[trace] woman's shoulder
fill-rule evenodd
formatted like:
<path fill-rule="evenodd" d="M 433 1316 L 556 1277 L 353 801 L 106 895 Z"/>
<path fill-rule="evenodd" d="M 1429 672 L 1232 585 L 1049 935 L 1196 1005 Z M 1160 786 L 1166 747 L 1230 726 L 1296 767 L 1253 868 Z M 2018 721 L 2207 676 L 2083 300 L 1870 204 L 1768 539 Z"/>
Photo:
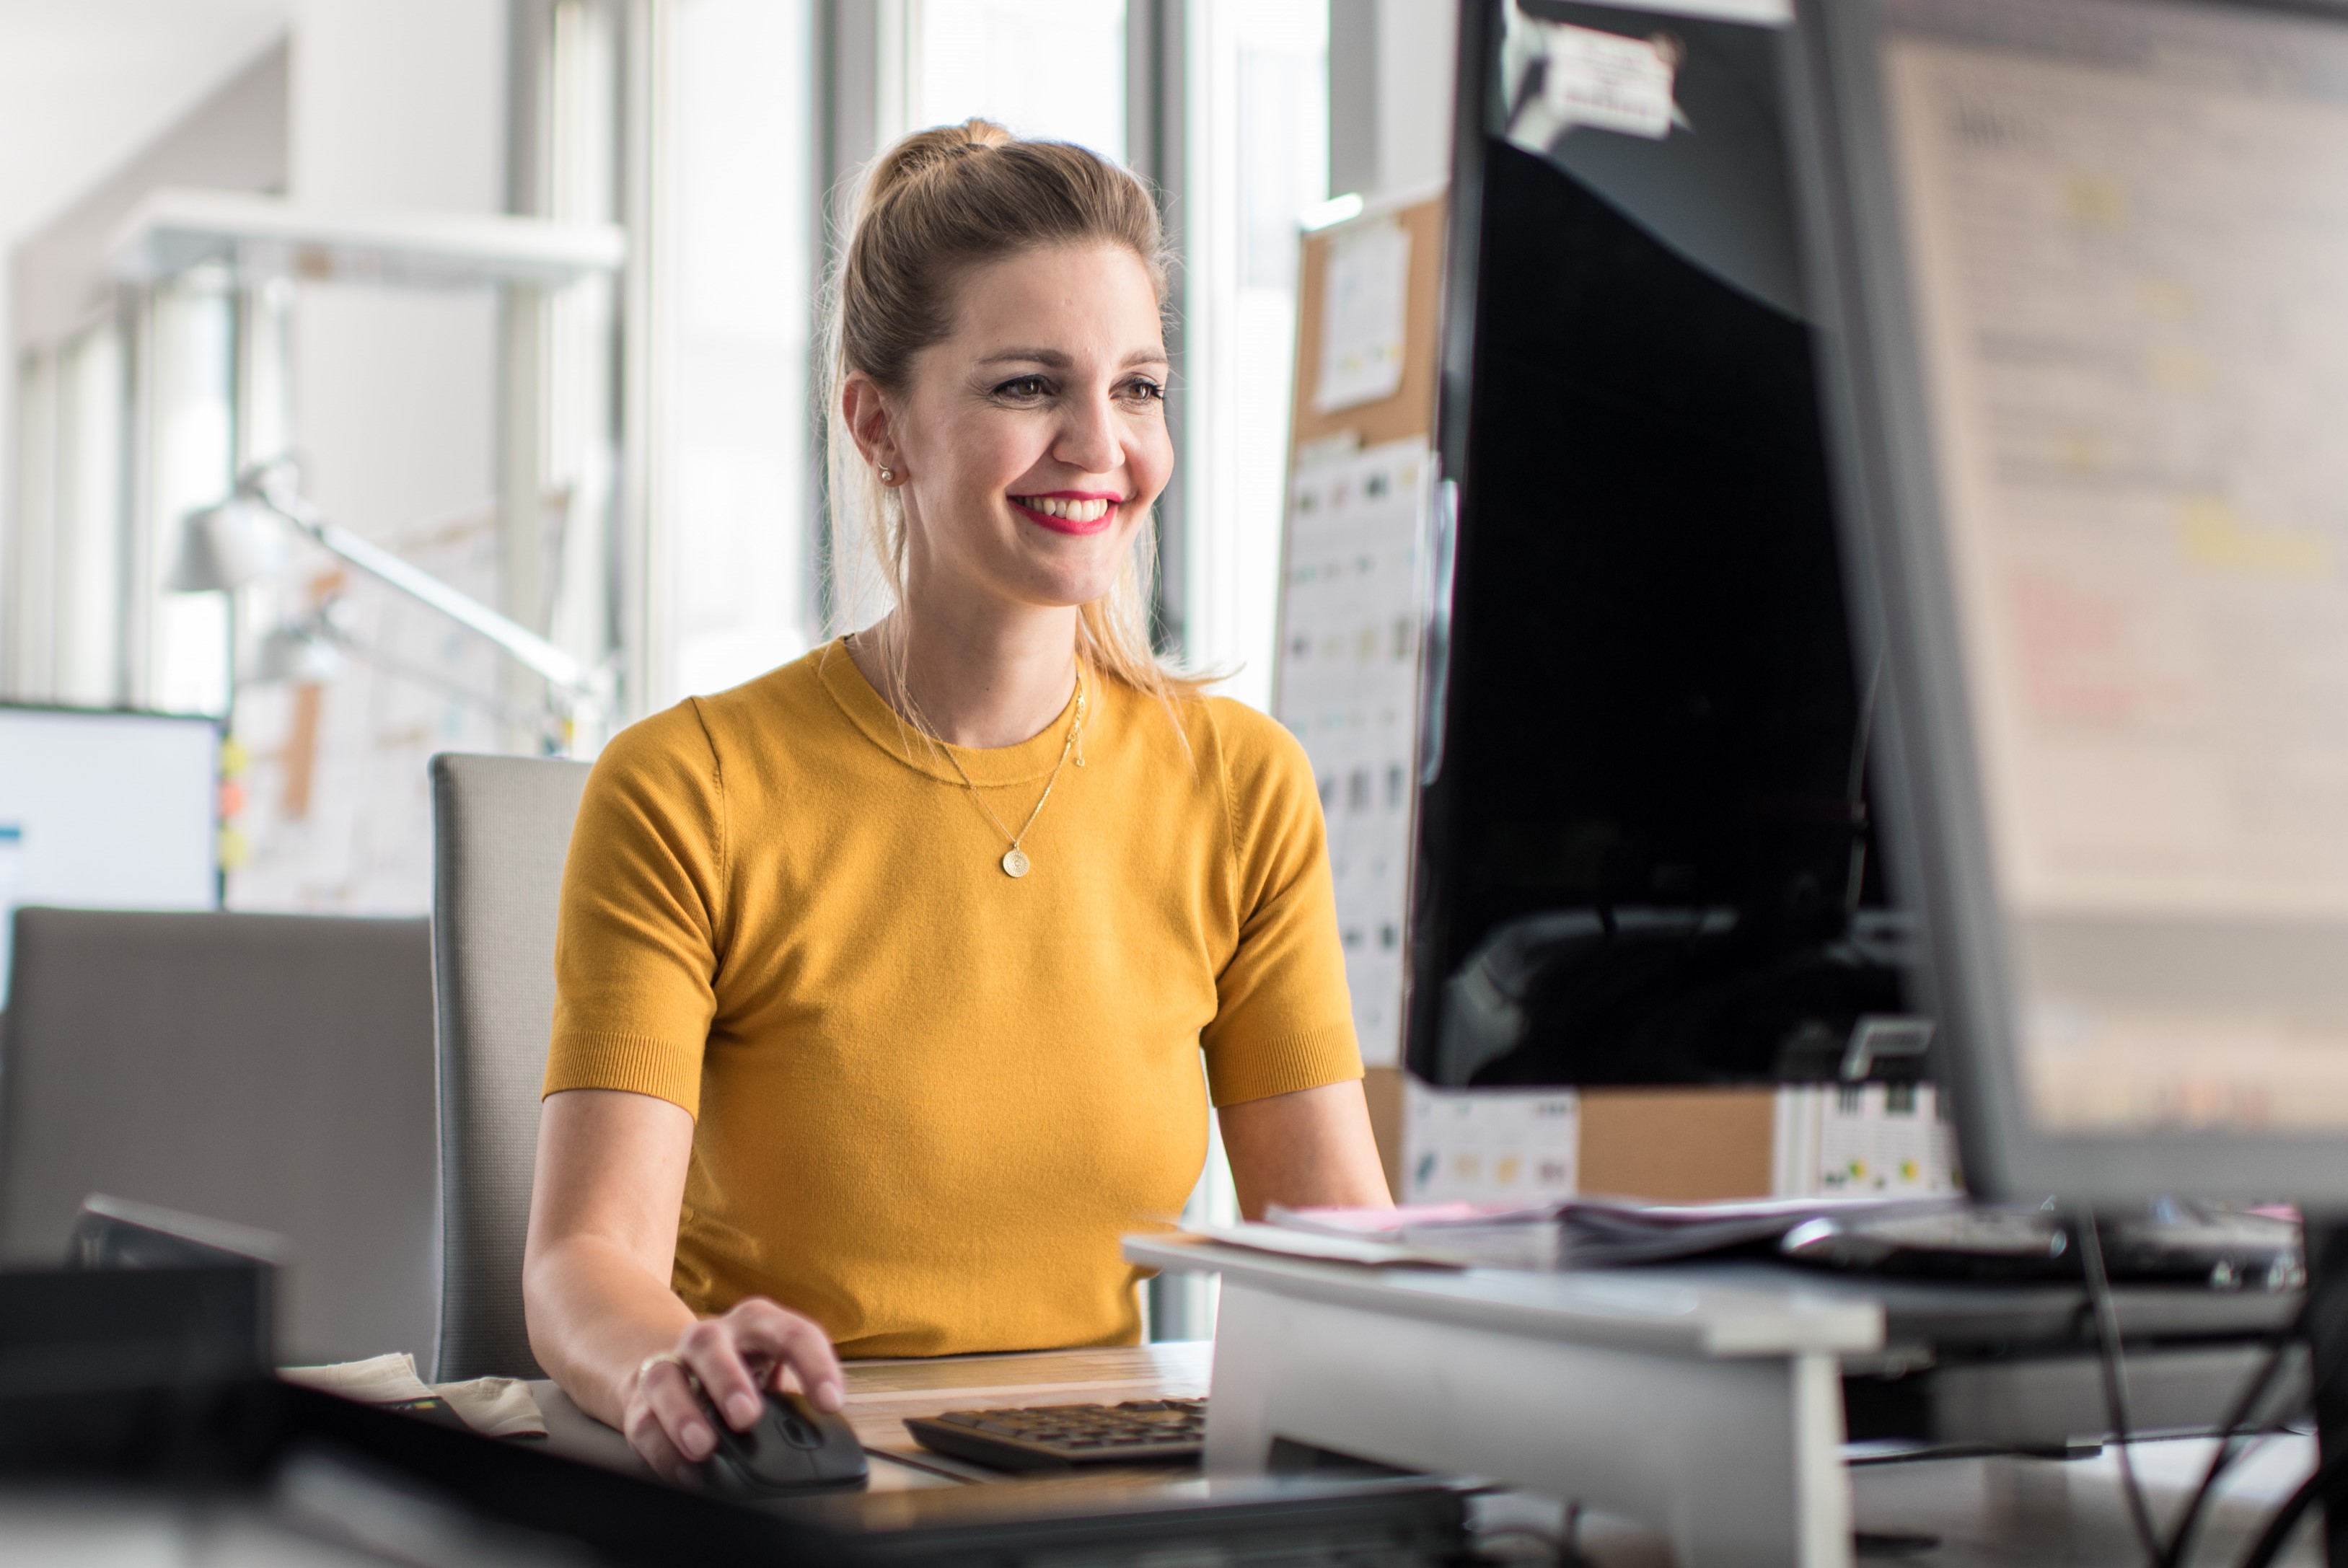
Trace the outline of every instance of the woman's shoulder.
<path fill-rule="evenodd" d="M 729 758 L 738 760 L 747 750 L 772 744 L 778 736 L 805 732 L 805 726 L 796 723 L 811 703 L 821 701 L 817 663 L 825 650 L 819 649 L 740 685 L 716 693 L 689 696 L 615 733 L 597 760 L 597 772 L 632 778 L 719 779 Z"/>
<path fill-rule="evenodd" d="M 806 720 L 831 705 L 823 689 L 823 668 L 828 660 L 847 658 L 843 648 L 837 642 L 822 645 L 794 660 L 735 686 L 687 700 L 714 746 L 725 749 L 773 742 L 782 736 L 808 734 Z"/>
<path fill-rule="evenodd" d="M 1297 738 L 1282 724 L 1257 708 L 1232 697 L 1203 695 L 1179 700 L 1186 732 L 1193 748 L 1212 762 L 1227 782 L 1234 802 L 1243 815 L 1283 795 L 1299 791 L 1315 793 L 1311 762 Z"/>

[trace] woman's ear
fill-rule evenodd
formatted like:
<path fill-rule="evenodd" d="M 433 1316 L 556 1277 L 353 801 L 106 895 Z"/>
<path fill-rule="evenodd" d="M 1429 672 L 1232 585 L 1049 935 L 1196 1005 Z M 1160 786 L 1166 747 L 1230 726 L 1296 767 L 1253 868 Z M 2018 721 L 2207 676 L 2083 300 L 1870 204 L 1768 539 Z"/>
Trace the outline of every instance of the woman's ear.
<path fill-rule="evenodd" d="M 844 422 L 861 456 L 869 463 L 901 476 L 904 473 L 902 455 L 895 440 L 893 416 L 883 389 L 862 372 L 851 372 L 840 387 L 841 409 Z"/>

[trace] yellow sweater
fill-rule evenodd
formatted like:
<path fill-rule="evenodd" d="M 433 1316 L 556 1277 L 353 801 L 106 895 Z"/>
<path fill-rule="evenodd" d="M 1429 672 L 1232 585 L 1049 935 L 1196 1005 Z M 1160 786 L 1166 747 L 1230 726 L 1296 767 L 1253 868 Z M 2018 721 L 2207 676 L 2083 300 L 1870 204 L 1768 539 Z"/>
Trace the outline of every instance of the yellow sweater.
<path fill-rule="evenodd" d="M 740 688 L 684 703 L 615 737 L 588 782 L 566 864 L 557 954 L 558 1001 L 544 1090 L 607 1088 L 665 1098 L 697 1116 L 674 1271 L 675 1288 L 702 1314 L 760 1294 L 815 1317 L 850 1356 L 924 1355 L 1128 1343 L 1138 1337 L 1137 1272 L 1120 1260 L 1117 1236 L 1177 1215 L 1200 1172 L 1207 1143 L 1207 1105 L 1249 1100 L 1359 1077 L 1320 809 L 1302 748 L 1269 718 L 1220 698 L 1180 705 L 1187 750 L 1164 707 L 1111 680 L 1089 676 L 1083 769 L 1071 762 L 1025 843 L 1034 870 L 1014 882 L 998 865 L 1007 843 L 945 759 L 900 723 L 836 642 Z M 1071 712 L 1025 744 L 954 753 L 1004 823 L 1023 822 L 1061 752 Z"/>

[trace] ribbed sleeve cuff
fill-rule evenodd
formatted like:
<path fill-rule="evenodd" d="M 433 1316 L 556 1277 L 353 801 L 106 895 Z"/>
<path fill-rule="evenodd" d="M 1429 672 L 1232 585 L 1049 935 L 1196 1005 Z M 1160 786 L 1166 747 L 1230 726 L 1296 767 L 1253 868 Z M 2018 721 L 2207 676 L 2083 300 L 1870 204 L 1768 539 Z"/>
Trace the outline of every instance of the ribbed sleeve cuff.
<path fill-rule="evenodd" d="M 571 1089 L 593 1088 L 620 1090 L 651 1096 L 675 1103 L 697 1119 L 702 1047 L 623 1035 L 557 1035 L 551 1043 L 541 1097 Z"/>
<path fill-rule="evenodd" d="M 1205 1051 L 1211 1101 L 1217 1108 L 1363 1078 L 1364 1071 L 1352 1024 L 1349 1020 L 1262 1040 L 1224 1039 L 1216 1041 Z"/>

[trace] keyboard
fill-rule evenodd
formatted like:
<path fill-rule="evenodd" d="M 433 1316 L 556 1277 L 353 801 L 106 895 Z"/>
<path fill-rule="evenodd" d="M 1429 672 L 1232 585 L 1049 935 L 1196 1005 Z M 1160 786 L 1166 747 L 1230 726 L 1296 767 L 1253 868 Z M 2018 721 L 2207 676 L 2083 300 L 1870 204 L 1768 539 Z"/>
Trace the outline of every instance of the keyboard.
<path fill-rule="evenodd" d="M 1121 1464 L 1196 1462 L 1203 1447 L 1206 1399 L 1132 1400 L 1116 1405 L 1079 1404 L 1014 1408 L 950 1411 L 935 1417 L 905 1418 L 904 1425 L 919 1443 L 933 1451 L 1001 1470 L 1026 1470 L 1106 1463 Z"/>

